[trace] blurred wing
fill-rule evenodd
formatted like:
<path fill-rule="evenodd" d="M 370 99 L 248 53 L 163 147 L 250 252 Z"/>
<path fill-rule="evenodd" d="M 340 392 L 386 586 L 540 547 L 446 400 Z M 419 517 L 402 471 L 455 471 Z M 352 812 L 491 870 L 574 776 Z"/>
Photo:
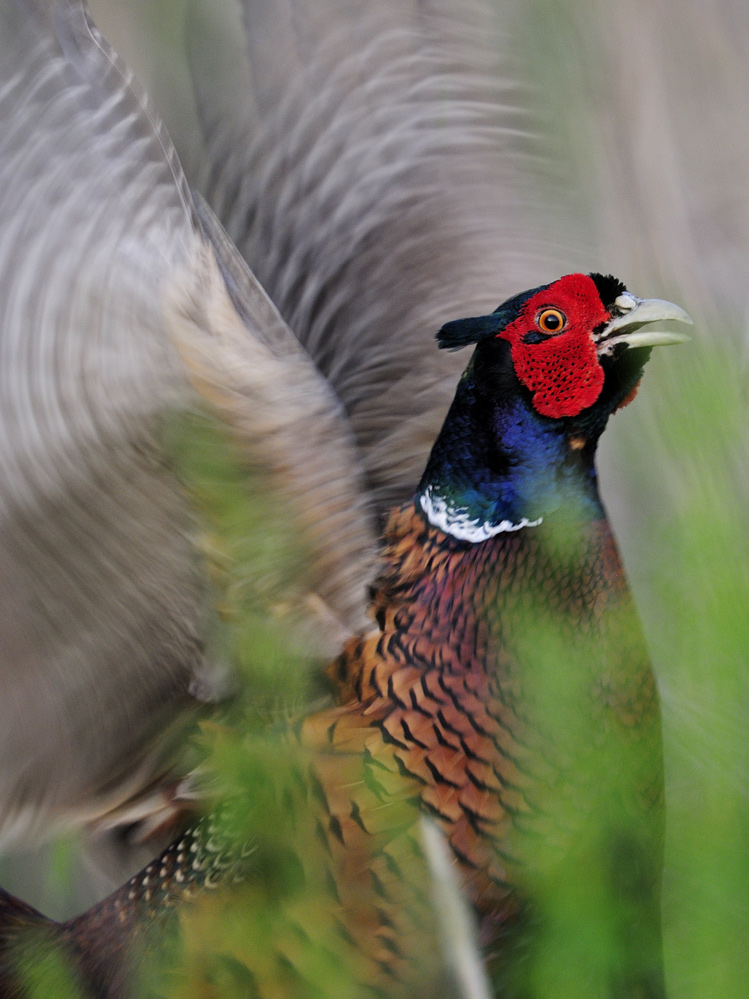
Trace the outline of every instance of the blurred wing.
<path fill-rule="evenodd" d="M 230 428 L 245 465 L 261 473 L 264 484 L 283 500 L 306 558 L 304 578 L 290 583 L 296 593 L 280 594 L 285 601 L 296 599 L 311 612 L 318 632 L 316 646 L 328 656 L 335 654 L 344 638 L 365 623 L 366 587 L 373 569 L 376 538 L 367 508 L 356 446 L 336 396 L 287 326 L 208 206 L 199 199 L 198 208 L 202 230 L 210 244 L 171 288 L 167 308 L 173 339 L 197 391 Z"/>
<path fill-rule="evenodd" d="M 336 391 L 350 418 L 378 514 L 413 490 L 448 404 L 463 360 L 435 351 L 433 335 L 446 319 L 494 308 L 504 295 L 546 280 L 560 271 L 574 269 L 573 243 L 555 209 L 540 151 L 529 132 L 528 96 L 519 90 L 508 37 L 500 33 L 491 5 L 475 0 L 457 5 L 437 2 L 243 0 L 242 9 L 247 46 L 236 43 L 242 24 L 220 5 L 196 6 L 191 22 L 192 62 L 210 169 L 204 187 L 210 203 L 280 311 Z"/>
<path fill-rule="evenodd" d="M 189 196 L 171 146 L 124 69 L 89 23 L 80 3 L 6 0 L 0 9 L 0 463 L 0 707 L 2 833 L 37 818 L 40 806 L 62 813 L 134 776 L 145 749 L 175 702 L 187 701 L 189 684 L 202 663 L 199 635 L 200 583 L 188 534 L 186 502 L 165 468 L 158 441 L 159 414 L 184 399 L 185 381 L 163 331 L 160 297 L 166 274 L 186 261 L 195 242 Z"/>
<path fill-rule="evenodd" d="M 247 269 L 233 274 L 243 318 L 235 311 L 200 226 L 183 175 L 167 136 L 137 86 L 75 0 L 4 0 L 0 9 L 0 581 L 0 838 L 35 827 L 48 833 L 51 820 L 90 817 L 116 805 L 161 771 L 164 733 L 194 693 L 210 699 L 223 691 L 203 657 L 204 585 L 186 496 L 170 470 L 161 437 L 164 416 L 193 402 L 185 367 L 185 346 L 214 336 L 213 368 L 222 376 L 237 362 L 221 392 L 235 394 L 233 410 L 249 452 L 253 430 L 246 420 L 289 395 L 284 417 L 268 417 L 277 447 L 267 462 L 271 476 L 285 466 L 288 437 L 305 438 L 309 465 L 319 468 L 310 484 L 293 473 L 278 488 L 292 499 L 302 492 L 324 519 L 326 502 L 332 501 L 345 550 L 368 558 L 371 535 L 360 513 L 355 457 L 334 400 L 296 340 L 285 356 L 283 344 L 293 339 Z M 315 551 L 317 525 L 308 528 L 311 572 L 339 621 L 349 628 L 360 612 L 362 583 L 354 600 L 336 573 L 348 573 L 328 553 Z M 258 382 L 247 360 L 254 350 L 276 383 L 254 399 Z M 205 227 L 231 273 L 231 252 L 207 221 Z M 193 298 L 202 288 L 211 290 L 205 302 Z M 337 487 L 347 492 L 345 504 L 336 499 Z"/>

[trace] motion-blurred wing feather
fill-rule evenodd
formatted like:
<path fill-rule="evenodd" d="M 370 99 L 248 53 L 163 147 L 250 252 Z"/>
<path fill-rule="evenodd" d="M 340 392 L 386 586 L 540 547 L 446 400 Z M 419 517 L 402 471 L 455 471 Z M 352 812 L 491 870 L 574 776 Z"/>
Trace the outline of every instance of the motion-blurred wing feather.
<path fill-rule="evenodd" d="M 166 416 L 196 401 L 188 378 L 185 325 L 211 346 L 205 369 L 218 379 L 223 416 L 232 418 L 245 454 L 266 466 L 268 487 L 291 499 L 304 533 L 313 582 L 340 630 L 358 624 L 372 537 L 362 510 L 356 454 L 338 404 L 245 265 L 238 269 L 226 240 L 204 212 L 203 231 L 171 142 L 130 74 L 91 24 L 82 3 L 6 0 L 0 9 L 0 479 L 0 753 L 0 839 L 33 826 L 48 833 L 51 819 L 90 818 L 121 803 L 161 772 L 169 755 L 162 738 L 185 708 L 223 693 L 220 675 L 204 660 L 205 586 L 187 497 L 170 467 L 162 430 Z M 234 283 L 236 307 L 228 296 L 224 278 Z M 292 437 L 302 458 L 287 453 Z M 224 264 L 220 272 L 209 239 Z"/>
<path fill-rule="evenodd" d="M 318 649 L 334 655 L 343 639 L 365 623 L 366 589 L 373 567 L 376 536 L 369 516 L 356 446 L 336 396 L 288 327 L 206 204 L 197 204 L 202 228 L 211 245 L 196 260 L 189 275 L 175 285 L 169 301 L 172 335 L 196 389 L 230 428 L 244 462 L 263 476 L 262 481 L 287 503 L 295 531 L 306 555 L 304 577 L 291 584 L 316 625 Z M 294 593 L 282 594 L 285 602 L 294 602 Z"/>
<path fill-rule="evenodd" d="M 378 513 L 408 493 L 417 478 L 452 392 L 458 361 L 433 351 L 432 336 L 448 317 L 494 307 L 502 292 L 546 277 L 559 250 L 558 221 L 546 203 L 541 214 L 535 207 L 541 172 L 507 47 L 486 4 L 349 4 L 245 1 L 243 7 L 249 54 L 245 68 L 231 64 L 221 73 L 203 20 L 193 23 L 193 70 L 212 172 L 205 186 L 208 199 L 253 270 L 339 396 L 351 420 Z"/>
<path fill-rule="evenodd" d="M 166 274 L 187 259 L 194 241 L 189 195 L 171 147 L 124 68 L 90 24 L 80 3 L 13 2 L 0 8 L 0 396 L 0 709 L 2 832 L 36 818 L 40 802 L 59 814 L 103 798 L 137 768 L 138 760 L 174 702 L 184 698 L 202 660 L 197 625 L 200 612 L 200 584 L 187 531 L 187 505 L 163 464 L 158 439 L 160 413 L 183 400 L 186 382 L 163 331 L 159 292 Z"/>

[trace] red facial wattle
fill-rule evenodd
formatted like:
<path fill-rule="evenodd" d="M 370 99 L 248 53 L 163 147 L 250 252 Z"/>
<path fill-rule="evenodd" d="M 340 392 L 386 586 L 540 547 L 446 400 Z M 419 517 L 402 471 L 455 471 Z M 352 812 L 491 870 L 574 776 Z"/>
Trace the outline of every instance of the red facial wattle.
<path fill-rule="evenodd" d="M 533 394 L 533 407 L 542 415 L 554 418 L 575 416 L 597 401 L 603 386 L 604 375 L 592 336 L 592 331 L 611 318 L 603 304 L 594 281 L 587 275 L 575 274 L 559 279 L 526 301 L 517 319 L 506 327 L 499 335 L 511 343 L 511 355 L 518 378 Z M 566 320 L 561 331 L 538 342 L 526 342 L 527 335 L 544 333 L 539 321 L 545 309 L 558 310 Z"/>

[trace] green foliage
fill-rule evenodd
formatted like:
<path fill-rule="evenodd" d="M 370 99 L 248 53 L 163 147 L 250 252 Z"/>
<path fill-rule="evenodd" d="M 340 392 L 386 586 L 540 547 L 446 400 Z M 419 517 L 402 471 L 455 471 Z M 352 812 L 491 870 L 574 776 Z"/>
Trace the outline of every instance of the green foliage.
<path fill-rule="evenodd" d="M 204 768 L 226 803 L 220 814 L 221 834 L 248 854 L 248 879 L 213 898 L 209 896 L 181 921 L 182 932 L 171 951 L 155 959 L 141 985 L 171 999 L 192 999 L 196 994 L 225 999 L 258 995 L 265 977 L 301 999 L 332 995 L 356 999 L 360 994 L 335 947 L 341 936 L 331 923 L 329 887 L 305 780 L 305 758 L 289 739 L 285 723 L 299 716 L 318 692 L 322 665 L 302 642 L 290 606 L 299 590 L 305 562 L 291 531 L 282 501 L 265 489 L 261 472 L 248 468 L 236 452 L 229 432 L 208 413 L 181 414 L 170 430 L 175 467 L 192 498 L 203 551 L 213 586 L 218 622 L 212 643 L 241 678 L 233 708 L 225 722 L 207 724 L 203 729 Z M 320 910 L 311 935 L 309 914 Z"/>
<path fill-rule="evenodd" d="M 26 988 L 24 999 L 82 999 L 78 984 L 71 970 L 67 957 L 62 948 L 55 943 L 46 932 L 33 929 L 25 936 L 21 936 L 18 943 L 11 949 L 11 964 L 17 968 Z"/>
<path fill-rule="evenodd" d="M 648 437 L 636 441 L 640 455 L 655 451 L 661 463 L 661 490 L 642 538 L 649 565 L 638 559 L 642 581 L 640 606 L 662 687 L 667 775 L 667 836 L 664 910 L 667 969 L 672 994 L 689 999 L 710 995 L 736 999 L 745 995 L 749 971 L 749 803 L 747 776 L 749 772 L 749 612 L 749 545 L 746 416 L 746 372 L 724 322 L 699 326 L 693 345 L 679 353 L 678 363 L 659 366 L 660 390 L 647 393 L 651 412 L 642 414 Z"/>
<path fill-rule="evenodd" d="M 243 728 L 288 715 L 294 705 L 298 711 L 313 695 L 319 665 L 304 643 L 298 621 L 297 603 L 304 571 L 304 554 L 289 524 L 291 520 L 279 495 L 266 489 L 261 471 L 248 468 L 236 451 L 229 430 L 207 412 L 179 413 L 167 431 L 176 471 L 192 499 L 196 521 L 197 547 L 202 554 L 213 589 L 214 618 L 210 623 L 209 653 L 215 660 L 228 662 L 243 678 L 242 719 Z"/>

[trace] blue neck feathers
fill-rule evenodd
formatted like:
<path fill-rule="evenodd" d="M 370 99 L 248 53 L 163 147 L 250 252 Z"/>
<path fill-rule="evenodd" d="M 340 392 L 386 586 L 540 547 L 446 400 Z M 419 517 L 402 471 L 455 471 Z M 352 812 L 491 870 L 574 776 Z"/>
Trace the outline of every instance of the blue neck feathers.
<path fill-rule="evenodd" d="M 578 420 L 544 418 L 533 409 L 529 394 L 514 375 L 506 343 L 494 340 L 488 345 L 479 345 L 459 385 L 453 404 L 434 446 L 415 499 L 431 523 L 462 541 L 479 542 L 500 533 L 533 527 L 550 518 L 580 522 L 604 516 L 598 493 L 594 461 L 595 447 L 603 425 L 578 428 Z"/>

